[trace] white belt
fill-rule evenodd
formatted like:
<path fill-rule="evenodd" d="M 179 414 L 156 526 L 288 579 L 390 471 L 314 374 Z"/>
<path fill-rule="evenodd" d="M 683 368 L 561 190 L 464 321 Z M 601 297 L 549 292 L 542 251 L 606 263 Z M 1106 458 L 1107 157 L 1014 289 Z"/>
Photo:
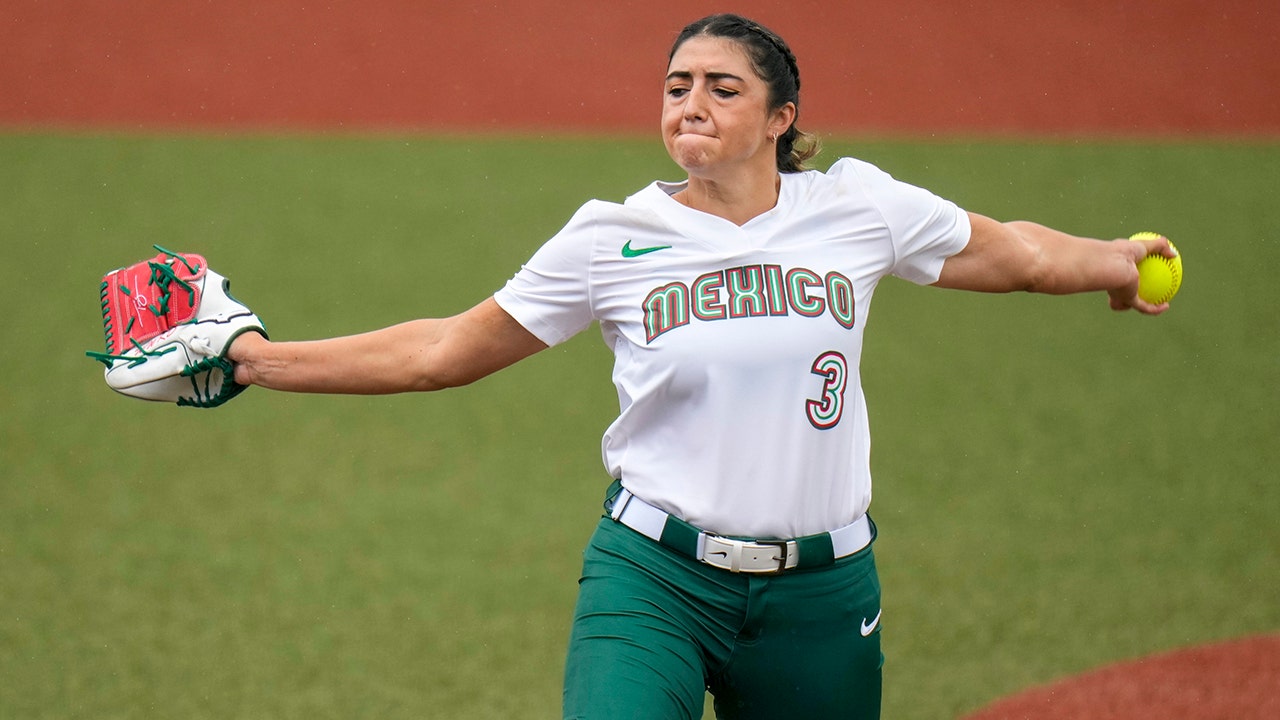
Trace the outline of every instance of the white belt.
<path fill-rule="evenodd" d="M 716 535 L 700 530 L 635 496 L 624 487 L 613 501 L 611 513 L 612 519 L 650 538 L 704 563 L 733 572 L 756 573 L 776 573 L 793 568 L 817 566 L 822 563 L 802 562 L 801 546 L 829 536 L 834 559 L 846 557 L 866 548 L 873 539 L 872 525 L 865 514 L 850 524 L 830 532 L 791 540 L 737 540 Z M 689 543 L 673 540 L 671 533 L 664 538 L 664 532 L 669 522 L 679 523 L 696 532 L 696 542 Z"/>

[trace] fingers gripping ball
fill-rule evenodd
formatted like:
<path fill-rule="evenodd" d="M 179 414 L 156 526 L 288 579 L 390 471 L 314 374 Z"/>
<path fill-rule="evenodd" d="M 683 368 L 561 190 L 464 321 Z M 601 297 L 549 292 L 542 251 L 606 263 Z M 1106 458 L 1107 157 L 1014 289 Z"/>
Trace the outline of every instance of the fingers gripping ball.
<path fill-rule="evenodd" d="M 1139 297 L 1145 301 L 1154 304 L 1161 304 L 1171 301 L 1180 288 L 1183 274 L 1181 254 L 1171 258 L 1152 253 L 1140 260 L 1137 265 L 1139 276 Z M 1159 239 L 1164 236 L 1153 232 L 1140 232 L 1129 237 L 1131 241 Z"/>
<path fill-rule="evenodd" d="M 229 281 L 209 268 L 201 255 L 172 252 L 156 246 L 160 253 L 157 257 L 108 272 L 100 283 L 106 351 L 85 353 L 106 365 L 105 380 L 113 390 L 132 397 L 194 407 L 217 407 L 246 389 L 234 381 L 234 366 L 225 356 L 233 340 L 246 331 L 267 335 L 259 318 L 229 294 Z"/>

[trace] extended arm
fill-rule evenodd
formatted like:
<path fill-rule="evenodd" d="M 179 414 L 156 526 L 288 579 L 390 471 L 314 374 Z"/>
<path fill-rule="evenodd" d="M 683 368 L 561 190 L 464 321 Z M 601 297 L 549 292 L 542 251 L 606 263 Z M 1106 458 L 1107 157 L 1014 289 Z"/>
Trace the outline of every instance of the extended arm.
<path fill-rule="evenodd" d="M 270 342 L 258 334 L 246 334 L 237 339 L 227 355 L 236 365 L 235 380 L 242 384 L 299 392 L 357 394 L 379 394 L 436 390 L 469 384 L 547 347 L 489 298 L 462 314 L 442 319 L 421 319 L 362 334 L 322 340 L 295 342 Z"/>
<path fill-rule="evenodd" d="M 1111 307 L 1116 310 L 1134 309 L 1146 314 L 1159 314 L 1168 309 L 1168 304 L 1152 305 L 1137 297 L 1138 281 L 1137 262 L 1152 251 L 1171 257 L 1175 254 L 1167 240 L 1131 241 L 1104 241 L 1073 236 L 1033 223 L 1019 221 L 1003 223 L 969 212 L 972 234 L 966 249 L 946 260 L 937 287 L 990 292 L 1022 291 L 1055 294 L 1104 291 L 1109 294 Z"/>

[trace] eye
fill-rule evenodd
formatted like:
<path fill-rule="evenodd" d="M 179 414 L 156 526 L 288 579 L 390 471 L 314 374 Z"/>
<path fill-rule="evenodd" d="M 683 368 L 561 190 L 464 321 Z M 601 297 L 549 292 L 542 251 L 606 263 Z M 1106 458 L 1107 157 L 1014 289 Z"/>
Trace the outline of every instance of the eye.
<path fill-rule="evenodd" d="M 717 88 L 713 91 L 715 95 L 722 98 L 726 98 L 734 96 L 738 94 L 738 92 L 734 90 L 726 88 L 721 87 Z"/>
<path fill-rule="evenodd" d="M 674 98 L 681 98 L 689 92 L 688 88 L 676 86 L 667 89 L 667 94 Z"/>

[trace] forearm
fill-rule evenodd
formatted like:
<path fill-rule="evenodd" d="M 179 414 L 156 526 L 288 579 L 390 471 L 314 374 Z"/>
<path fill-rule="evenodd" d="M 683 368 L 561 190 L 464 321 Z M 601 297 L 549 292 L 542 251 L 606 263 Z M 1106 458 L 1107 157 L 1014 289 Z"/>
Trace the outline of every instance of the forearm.
<path fill-rule="evenodd" d="M 449 318 L 415 320 L 368 333 L 316 341 L 273 343 L 252 332 L 237 338 L 227 356 L 236 364 L 235 379 L 243 385 L 256 385 L 279 390 L 314 393 L 379 394 L 435 390 L 466 385 L 548 347 L 504 311 L 491 297 L 463 313 Z"/>
<path fill-rule="evenodd" d="M 1020 237 L 1021 243 L 1027 246 L 1030 259 L 1026 291 L 1059 295 L 1097 291 L 1109 291 L 1137 283 L 1136 258 L 1132 248 L 1114 242 L 1074 236 L 1035 223 L 1017 221 L 1005 223 L 1005 227 Z"/>
<path fill-rule="evenodd" d="M 268 342 L 260 338 L 233 345 L 230 359 L 237 364 L 236 377 L 238 382 L 277 390 L 312 393 L 361 394 L 386 394 L 422 390 L 434 390 L 447 386 L 445 379 L 431 375 L 431 355 L 444 331 L 444 320 L 417 320 L 367 333 L 321 340 L 293 342 Z"/>
<path fill-rule="evenodd" d="M 1137 275 L 1136 264 L 1142 250 L 1135 246 L 1074 236 L 1036 223 L 1021 221 L 1001 222 L 970 212 L 971 233 L 968 245 L 959 253 L 946 260 L 937 286 L 983 292 L 1009 292 L 1022 291 L 1055 294 L 1065 294 L 1103 290 L 1109 291 L 1132 284 L 1136 288 Z"/>

